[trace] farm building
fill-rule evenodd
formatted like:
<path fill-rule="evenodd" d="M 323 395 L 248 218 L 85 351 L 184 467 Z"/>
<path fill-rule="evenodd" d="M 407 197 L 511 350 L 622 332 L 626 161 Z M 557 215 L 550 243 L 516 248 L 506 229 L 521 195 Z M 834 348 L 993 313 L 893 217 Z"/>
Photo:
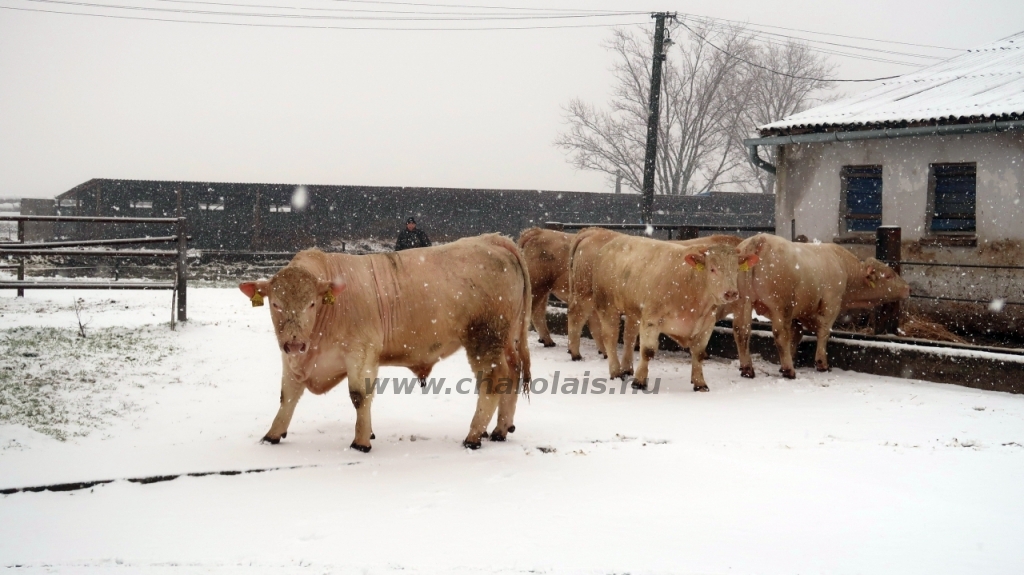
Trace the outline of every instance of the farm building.
<path fill-rule="evenodd" d="M 254 251 L 289 251 L 315 246 L 327 248 L 340 242 L 372 238 L 392 242 L 408 216 L 415 216 L 433 240 L 446 241 L 492 231 L 515 237 L 521 230 L 548 221 L 630 223 L 639 221 L 640 195 L 526 190 L 478 190 L 470 189 L 215 183 L 93 179 L 57 196 L 53 209 L 61 215 L 104 216 L 175 216 L 180 201 L 192 239 L 190 246 L 203 250 Z M 774 201 L 772 195 L 756 194 L 714 193 L 700 196 L 658 196 L 655 200 L 656 223 L 748 227 L 771 226 Z M 54 235 L 74 238 L 90 232 L 64 223 L 55 226 Z M 142 224 L 102 232 L 132 237 L 149 232 Z M 292 202 L 297 193 L 306 196 L 305 204 Z M 151 231 L 155 236 L 167 232 L 155 228 Z"/>
<path fill-rule="evenodd" d="M 760 138 L 746 141 L 753 163 L 777 175 L 775 221 L 778 235 L 845 244 L 862 256 L 873 255 L 875 231 L 881 225 L 901 227 L 903 272 L 915 291 L 911 306 L 961 327 L 1016 332 L 1024 319 L 1024 272 L 1011 266 L 1024 266 L 1024 32 L 884 83 L 868 91 L 787 117 L 760 127 Z"/>

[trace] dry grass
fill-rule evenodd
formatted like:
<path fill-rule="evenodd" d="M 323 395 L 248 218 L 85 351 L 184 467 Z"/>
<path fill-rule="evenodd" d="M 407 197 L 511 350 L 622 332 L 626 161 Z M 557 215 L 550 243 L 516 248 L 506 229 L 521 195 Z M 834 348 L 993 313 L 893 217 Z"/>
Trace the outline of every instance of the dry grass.
<path fill-rule="evenodd" d="M 899 331 L 901 335 L 907 337 L 947 342 L 966 344 L 968 341 L 952 332 L 942 324 L 929 320 L 925 317 L 911 314 L 906 314 L 901 318 Z"/>

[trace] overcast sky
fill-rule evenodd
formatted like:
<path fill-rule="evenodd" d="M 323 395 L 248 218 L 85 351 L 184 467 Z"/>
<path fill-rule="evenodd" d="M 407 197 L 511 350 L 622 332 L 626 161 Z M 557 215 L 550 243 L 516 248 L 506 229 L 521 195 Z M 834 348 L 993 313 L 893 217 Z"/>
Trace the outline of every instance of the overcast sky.
<path fill-rule="evenodd" d="M 576 171 L 552 143 L 563 125 L 561 107 L 573 96 L 604 103 L 610 78 L 610 56 L 601 46 L 609 28 L 479 31 L 373 31 L 258 28 L 125 20 L 0 9 L 0 197 L 51 197 L 93 177 L 105 178 L 611 191 L 599 174 Z M 630 10 L 669 10 L 816 31 L 961 48 L 977 46 L 1024 29 L 1024 0 L 925 1 L 861 0 L 854 2 L 813 1 L 645 2 L 554 1 L 518 3 L 507 0 L 419 0 L 423 4 L 464 4 Z M 872 77 L 912 71 L 913 67 L 835 57 L 840 78 Z M 325 0 L 259 0 L 265 5 L 421 10 L 433 8 Z M 97 3 L 177 9 L 240 10 L 165 0 L 88 0 Z M 50 0 L 0 0 L 0 6 L 62 11 L 89 11 Z M 160 18 L 197 18 L 170 13 L 92 8 L 93 12 Z M 876 47 L 916 53 L 955 54 L 906 46 L 869 44 Z M 207 0 L 238 4 L 256 4 L 256 0 Z M 632 18 L 652 28 L 649 15 Z M 827 41 L 848 42 L 840 38 L 818 36 Z M 497 25 L 531 25 L 528 21 Z"/>

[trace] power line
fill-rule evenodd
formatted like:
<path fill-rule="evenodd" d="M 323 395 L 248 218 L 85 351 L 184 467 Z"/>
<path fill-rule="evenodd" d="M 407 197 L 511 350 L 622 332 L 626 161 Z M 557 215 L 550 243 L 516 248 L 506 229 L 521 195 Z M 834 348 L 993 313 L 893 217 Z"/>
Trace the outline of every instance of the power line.
<path fill-rule="evenodd" d="M 167 13 L 194 14 L 208 16 L 304 19 L 363 21 L 389 21 L 393 22 L 444 21 L 537 20 L 570 19 L 605 17 L 622 17 L 622 15 L 597 13 L 585 15 L 578 14 L 491 16 L 442 17 L 413 16 L 409 17 L 359 16 L 343 16 L 321 15 L 286 14 L 188 9 L 165 8 L 129 5 L 116 5 L 70 0 L 26 0 L 30 2 L 75 6 L 82 7 Z"/>
<path fill-rule="evenodd" d="M 841 82 L 869 82 L 894 79 L 900 76 L 894 76 L 866 79 L 836 79 L 826 80 L 819 78 L 800 76 L 783 72 L 766 67 L 735 55 L 719 47 L 707 39 L 696 32 L 683 21 L 676 19 L 675 21 L 685 28 L 692 34 L 717 50 L 730 57 L 745 63 L 751 66 L 779 75 L 796 79 L 818 81 Z"/>
<path fill-rule="evenodd" d="M 309 29 L 332 30 L 402 31 L 490 31 L 523 30 L 567 29 L 576 28 L 603 28 L 638 25 L 646 22 L 603 23 L 599 24 L 566 24 L 546 26 L 495 26 L 473 27 L 405 27 L 361 26 L 329 26 L 297 25 L 245 22 L 234 22 L 164 18 L 81 12 L 73 12 L 32 8 L 5 6 L 0 6 L 0 9 L 53 14 L 142 21 L 219 25 L 241 27 Z"/>
<path fill-rule="evenodd" d="M 519 12 L 462 12 L 440 11 L 406 10 L 393 10 L 350 8 L 334 8 L 288 5 L 284 6 L 280 5 L 253 4 L 247 3 L 217 2 L 200 0 L 153 0 L 159 2 L 179 4 L 190 4 L 224 6 L 261 9 L 278 9 L 336 12 L 348 12 L 392 14 L 403 15 L 407 14 L 420 15 L 450 15 L 465 16 L 510 15 L 523 14 Z"/>
<path fill-rule="evenodd" d="M 856 36 L 822 32 L 756 23 L 704 16 L 696 14 L 684 14 L 684 16 L 690 16 L 703 18 L 736 24 L 750 25 L 760 27 L 777 29 L 829 36 L 883 43 L 896 44 L 918 47 L 939 49 L 946 50 L 963 52 L 968 51 L 965 49 L 921 44 Z"/>
<path fill-rule="evenodd" d="M 828 45 L 833 46 L 900 56 L 937 60 L 946 59 L 946 57 L 905 52 L 860 46 L 850 44 L 838 43 L 796 36 L 758 30 L 749 30 L 749 32 L 755 35 L 766 35 L 801 41 Z M 694 19 L 701 20 L 710 25 L 715 25 L 716 19 L 700 17 L 694 17 Z"/>

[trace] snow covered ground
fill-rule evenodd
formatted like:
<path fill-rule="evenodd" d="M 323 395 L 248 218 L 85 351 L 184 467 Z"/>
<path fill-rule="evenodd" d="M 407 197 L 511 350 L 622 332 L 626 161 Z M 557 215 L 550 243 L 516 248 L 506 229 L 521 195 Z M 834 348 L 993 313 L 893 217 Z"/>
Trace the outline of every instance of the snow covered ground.
<path fill-rule="evenodd" d="M 286 440 L 276 446 L 258 444 L 277 409 L 280 364 L 266 308 L 254 309 L 236 289 L 190 289 L 188 323 L 171 332 L 169 292 L 31 292 L 22 300 L 0 294 L 0 488 L 195 472 L 300 466 L 294 469 L 228 476 L 185 477 L 149 485 L 118 481 L 79 491 L 18 493 L 0 497 L 0 564 L 23 573 L 488 573 L 1020 573 L 1024 555 L 1024 397 L 951 386 L 836 371 L 823 374 L 801 369 L 795 382 L 774 377 L 777 367 L 757 360 L 758 379 L 742 380 L 732 362 L 712 358 L 705 366 L 710 394 L 692 393 L 686 354 L 662 354 L 652 362 L 652 377 L 662 378 L 658 394 L 537 394 L 519 401 L 515 432 L 507 443 L 487 443 L 477 452 L 461 448 L 475 403 L 474 395 L 386 392 L 373 403 L 376 440 L 369 455 L 349 450 L 355 415 L 345 392 L 303 397 Z M 599 376 L 607 371 L 588 339 L 584 341 L 585 362 L 571 363 L 561 338 L 556 349 L 532 344 L 534 377 Z M 471 373 L 461 352 L 437 366 L 433 375 L 447 378 L 448 388 Z M 79 338 L 73 298 L 81 298 L 87 339 Z M 380 376 L 409 378 L 409 371 L 388 368 Z"/>

